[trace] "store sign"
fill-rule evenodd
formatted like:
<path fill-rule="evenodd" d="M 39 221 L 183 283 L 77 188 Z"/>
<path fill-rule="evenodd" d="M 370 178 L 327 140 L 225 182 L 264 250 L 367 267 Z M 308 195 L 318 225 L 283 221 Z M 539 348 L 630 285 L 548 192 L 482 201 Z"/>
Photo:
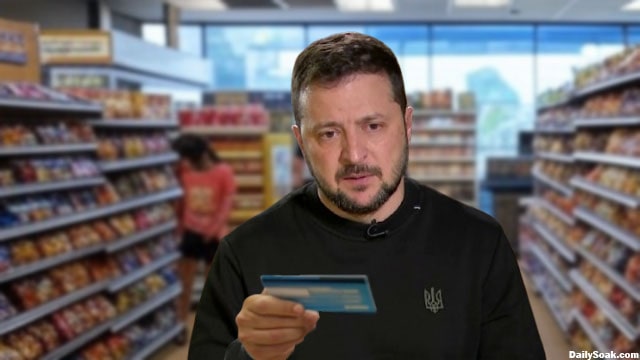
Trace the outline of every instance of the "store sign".
<path fill-rule="evenodd" d="M 107 64 L 111 62 L 111 38 L 110 34 L 106 32 L 96 31 L 69 32 L 63 31 L 48 31 L 42 33 L 40 37 L 40 49 L 41 59 L 44 64 Z"/>
<path fill-rule="evenodd" d="M 18 64 L 25 64 L 27 61 L 27 49 L 25 36 L 22 32 L 4 29 L 0 29 L 0 62 L 4 62 Z"/>

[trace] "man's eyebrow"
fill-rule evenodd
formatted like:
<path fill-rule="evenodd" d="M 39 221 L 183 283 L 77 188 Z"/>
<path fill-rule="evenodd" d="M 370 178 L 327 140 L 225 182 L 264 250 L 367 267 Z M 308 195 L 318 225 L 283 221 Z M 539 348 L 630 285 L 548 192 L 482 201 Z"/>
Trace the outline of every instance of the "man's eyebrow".
<path fill-rule="evenodd" d="M 328 122 L 323 122 L 315 125 L 312 127 L 312 131 L 317 131 L 323 128 L 332 127 L 340 127 L 343 125 L 336 121 L 326 121 Z M 356 121 L 357 124 L 360 124 L 368 122 L 374 120 L 379 119 L 385 117 L 381 114 L 376 112 L 376 113 L 369 114 L 362 117 L 357 120 Z"/>

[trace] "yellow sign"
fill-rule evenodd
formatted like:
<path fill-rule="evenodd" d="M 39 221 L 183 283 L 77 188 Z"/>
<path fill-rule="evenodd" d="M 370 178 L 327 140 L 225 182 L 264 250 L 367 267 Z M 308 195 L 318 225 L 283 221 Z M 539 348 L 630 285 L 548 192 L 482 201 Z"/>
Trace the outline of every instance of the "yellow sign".
<path fill-rule="evenodd" d="M 38 54 L 38 29 L 37 24 L 12 21 L 3 19 L 0 19 L 0 81 L 22 81 L 40 83 L 40 66 Z"/>
<path fill-rule="evenodd" d="M 41 60 L 43 64 L 107 64 L 111 63 L 112 57 L 112 46 L 110 33 L 101 31 L 75 31 L 57 30 L 55 31 L 42 31 L 40 37 L 40 50 Z"/>

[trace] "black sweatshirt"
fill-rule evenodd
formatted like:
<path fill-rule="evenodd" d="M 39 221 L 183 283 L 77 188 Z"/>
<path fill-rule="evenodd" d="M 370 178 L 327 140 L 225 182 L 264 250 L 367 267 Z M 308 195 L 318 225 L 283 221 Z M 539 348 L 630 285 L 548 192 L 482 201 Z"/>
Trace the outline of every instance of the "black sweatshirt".
<path fill-rule="evenodd" d="M 319 200 L 315 182 L 295 191 L 264 212 L 240 226 L 221 242 L 200 300 L 189 351 L 189 359 L 250 359 L 238 341 L 235 320 L 245 298 L 262 291 L 260 274 L 367 274 L 378 312 L 374 314 L 353 314 L 321 313 L 317 326 L 296 349 L 290 359 L 434 359 L 509 359 L 545 359 L 544 352 L 514 254 L 499 224 L 491 217 L 406 178 L 404 200 L 397 211 L 378 225 L 378 231 L 387 233 L 373 238 L 366 235 L 369 225 L 346 220 L 332 213 Z M 425 291 L 430 293 L 441 293 L 442 307 L 427 306 Z"/>

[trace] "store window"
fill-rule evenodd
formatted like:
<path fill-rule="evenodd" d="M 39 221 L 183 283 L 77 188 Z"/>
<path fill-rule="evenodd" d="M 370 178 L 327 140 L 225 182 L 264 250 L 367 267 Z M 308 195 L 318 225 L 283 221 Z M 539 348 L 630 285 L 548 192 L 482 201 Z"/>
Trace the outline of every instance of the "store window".
<path fill-rule="evenodd" d="M 534 59 L 533 26 L 464 26 L 442 25 L 433 27 L 432 88 L 437 90 L 450 89 L 454 97 L 462 92 L 473 92 L 476 102 L 477 131 L 476 150 L 478 176 L 483 177 L 486 157 L 493 155 L 505 156 L 517 154 L 518 131 L 532 128 L 533 123 L 534 89 Z"/>
<path fill-rule="evenodd" d="M 573 80 L 574 70 L 602 61 L 606 57 L 621 51 L 624 47 L 624 35 L 622 26 L 562 26 L 551 25 L 547 26 L 540 26 L 537 31 L 538 47 L 536 70 L 537 78 L 536 92 L 539 93 L 552 88 L 556 88 L 568 83 Z"/>
<path fill-rule="evenodd" d="M 304 28 L 300 26 L 206 26 L 206 36 L 205 55 L 212 59 L 214 68 L 212 85 L 217 90 L 289 90 L 290 86 L 291 72 L 296 56 L 304 47 L 305 43 Z"/>
<path fill-rule="evenodd" d="M 339 32 L 354 31 L 363 33 L 374 36 L 381 40 L 393 50 L 397 57 L 403 72 L 406 90 L 409 93 L 414 93 L 420 91 L 426 91 L 428 87 L 428 71 L 429 67 L 428 50 L 428 33 L 429 29 L 427 26 L 405 25 L 377 25 L 373 26 L 355 25 L 350 26 L 310 26 L 308 29 L 307 39 L 309 43 L 320 38 Z"/>
<path fill-rule="evenodd" d="M 202 37 L 203 31 L 201 26 L 195 25 L 181 25 L 178 29 L 178 49 L 183 52 L 202 57 L 203 55 L 203 41 Z M 166 46 L 167 44 L 165 25 L 153 23 L 147 23 L 142 25 L 142 38 L 147 41 L 162 46 Z"/>
<path fill-rule="evenodd" d="M 640 26 L 632 26 L 628 27 L 628 44 L 631 45 L 640 45 Z"/>

